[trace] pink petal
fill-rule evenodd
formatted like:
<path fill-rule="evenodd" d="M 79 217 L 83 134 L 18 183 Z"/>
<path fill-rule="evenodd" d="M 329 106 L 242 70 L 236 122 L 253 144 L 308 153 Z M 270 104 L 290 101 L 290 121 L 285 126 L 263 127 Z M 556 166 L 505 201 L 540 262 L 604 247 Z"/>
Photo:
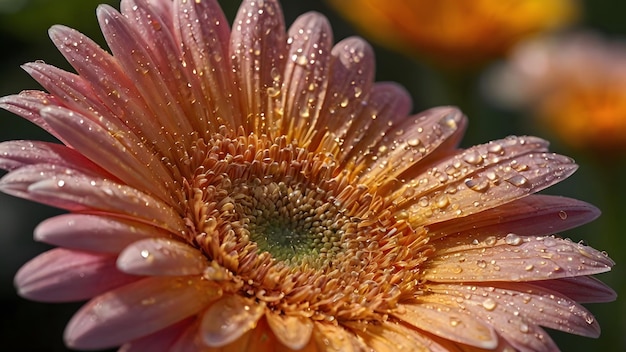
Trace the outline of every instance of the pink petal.
<path fill-rule="evenodd" d="M 479 348 L 490 349 L 494 349 L 498 344 L 498 338 L 491 326 L 467 314 L 467 312 L 454 306 L 450 306 L 433 303 L 402 304 L 401 309 L 393 313 L 395 317 L 415 327 L 432 334 L 440 337 Z"/>
<path fill-rule="evenodd" d="M 129 79 L 115 58 L 101 48 L 92 40 L 75 30 L 64 26 L 56 25 L 49 30 L 49 35 L 59 50 L 78 72 L 83 79 L 91 84 L 93 90 L 99 100 L 110 110 L 110 114 L 105 115 L 106 118 L 116 118 L 124 124 L 136 135 L 148 141 L 166 157 L 172 158 L 170 151 L 171 144 L 164 138 L 161 127 L 153 117 L 154 113 L 147 105 L 135 87 L 134 82 Z"/>
<path fill-rule="evenodd" d="M 371 170 L 371 175 L 365 175 L 362 177 L 373 177 L 380 171 L 374 165 L 375 155 L 384 148 L 378 147 L 373 149 L 380 140 L 384 138 L 391 125 L 406 117 L 410 111 L 412 103 L 410 97 L 404 88 L 394 83 L 377 83 L 372 88 L 360 111 L 345 122 L 348 127 L 341 139 L 343 140 L 342 151 L 339 157 L 341 161 L 353 163 L 360 169 L 366 169 Z M 385 148 L 392 145 L 388 144 Z"/>
<path fill-rule="evenodd" d="M 436 282 L 475 282 L 498 281 L 534 281 L 596 274 L 609 271 L 614 263 L 608 256 L 590 247 L 559 238 L 551 237 L 520 236 L 511 233 L 504 236 L 480 235 L 466 234 L 446 237 L 430 243 L 435 246 L 434 256 L 425 263 L 423 278 Z"/>
<path fill-rule="evenodd" d="M 204 114 L 196 117 L 204 120 L 207 127 L 201 131 L 215 131 L 217 126 L 224 125 L 234 130 L 243 123 L 241 112 L 237 103 L 239 99 L 231 96 L 231 92 L 237 92 L 234 88 L 234 78 L 231 73 L 230 55 L 228 46 L 230 33 L 228 22 L 216 0 L 191 1 L 181 0 L 175 0 L 173 7 L 176 13 L 175 22 L 177 41 L 182 43 L 182 59 L 193 74 L 194 81 L 189 82 L 195 90 L 194 97 L 202 100 L 207 108 Z"/>
<path fill-rule="evenodd" d="M 267 0 L 262 2 L 250 1 L 243 1 L 234 21 L 230 42 L 230 52 L 232 56 L 233 73 L 236 77 L 236 82 L 241 93 L 241 108 L 246 119 L 243 125 L 246 131 L 253 131 L 258 134 L 267 133 L 269 129 L 274 128 L 281 115 L 274 113 L 280 103 L 271 101 L 278 98 L 283 80 L 282 76 L 287 56 L 287 42 L 282 11 L 277 0 Z M 264 113 L 265 120 L 260 118 L 259 113 Z"/>
<path fill-rule="evenodd" d="M 221 347 L 235 341 L 245 333 L 250 330 L 255 328 L 259 320 L 263 315 L 265 311 L 265 305 L 244 297 L 237 295 L 229 295 L 214 303 L 204 314 L 201 324 L 201 332 L 203 340 L 208 346 L 215 347 Z"/>
<path fill-rule="evenodd" d="M 269 326 L 277 338 L 283 345 L 295 350 L 303 349 L 309 342 L 311 338 L 314 326 L 313 320 L 312 319 L 299 316 L 287 316 L 279 313 L 267 312 L 266 317 Z"/>
<path fill-rule="evenodd" d="M 143 223 L 129 219 L 110 217 L 97 215 L 77 214 L 64 214 L 46 220 L 37 226 L 34 235 L 35 239 L 50 244 L 73 249 L 105 253 L 119 254 L 125 247 L 138 240 L 150 237 L 168 237 L 173 235 L 159 228 Z"/>
<path fill-rule="evenodd" d="M 535 137 L 509 137 L 509 138 L 470 148 L 433 166 L 393 194 L 391 198 L 399 200 L 400 209 L 406 209 L 409 221 L 414 226 L 421 226 L 466 216 L 490 209 L 539 191 L 560 181 L 572 174 L 578 168 L 571 159 L 560 155 L 546 152 L 547 142 Z"/>
<path fill-rule="evenodd" d="M 530 195 L 530 196 L 513 201 L 467 217 L 455 219 L 427 226 L 431 237 L 435 239 L 446 236 L 465 233 L 499 235 L 503 236 L 511 232 L 523 236 L 535 235 L 536 236 L 549 235 L 568 230 L 592 221 L 600 215 L 600 211 L 592 205 L 578 200 L 558 196 L 540 195 Z"/>
<path fill-rule="evenodd" d="M 174 233 L 184 233 L 186 228 L 181 218 L 173 209 L 159 201 L 133 188 L 115 183 L 106 179 L 94 178 L 66 168 L 57 168 L 53 165 L 42 164 L 23 167 L 4 176 L 0 181 L 0 189 L 6 193 L 72 211 L 90 212 L 101 211 L 127 216 L 164 229 Z"/>
<path fill-rule="evenodd" d="M 191 325 L 193 324 L 193 319 L 188 318 L 149 335 L 143 337 L 125 344 L 117 352 L 171 352 L 171 347 L 179 336 Z"/>
<path fill-rule="evenodd" d="M 52 164 L 58 167 L 68 167 L 84 173 L 100 177 L 115 178 L 76 151 L 63 145 L 52 143 L 37 141 L 28 141 L 15 140 L 0 143 L 0 168 L 11 171 L 26 165 L 43 164 Z"/>
<path fill-rule="evenodd" d="M 102 349 L 117 346 L 155 332 L 178 322 L 201 311 L 212 301 L 218 298 L 222 293 L 220 289 L 199 277 L 183 277 L 179 278 L 159 277 L 145 279 L 119 288 L 97 297 L 89 302 L 78 311 L 71 320 L 65 330 L 65 341 L 70 348 L 81 349 Z"/>
<path fill-rule="evenodd" d="M 484 321 L 489 321 L 496 330 L 500 334 L 517 348 L 536 351 L 551 351 L 558 350 L 547 334 L 537 326 L 542 326 L 574 334 L 590 337 L 597 337 L 600 332 L 599 326 L 589 311 L 570 299 L 555 292 L 531 284 L 519 283 L 497 283 L 493 285 L 457 285 L 451 284 L 429 285 L 432 294 L 420 298 L 432 302 L 455 306 L 461 304 L 473 316 Z"/>
<path fill-rule="evenodd" d="M 536 281 L 531 284 L 538 286 L 556 291 L 579 303 L 592 303 L 611 302 L 616 300 L 617 294 L 614 290 L 594 277 L 586 276 L 578 276 L 576 277 L 564 278 L 552 280 Z"/>
<path fill-rule="evenodd" d="M 20 116 L 44 129 L 53 136 L 62 141 L 63 141 L 60 137 L 41 117 L 40 110 L 47 106 L 58 104 L 61 104 L 55 96 L 39 91 L 23 91 L 20 94 L 0 97 L 0 107 L 15 114 Z"/>
<path fill-rule="evenodd" d="M 332 150 L 338 147 L 336 139 L 345 140 L 345 135 L 353 122 L 361 121 L 354 118 L 365 106 L 364 102 L 369 102 L 370 91 L 373 85 L 374 73 L 374 55 L 372 47 L 361 38 L 351 37 L 338 42 L 331 51 L 332 58 L 330 63 L 327 92 L 324 97 L 323 105 L 321 109 L 324 113 L 319 116 L 316 127 L 318 131 L 311 142 L 311 149 L 316 148 L 320 150 Z M 410 99 L 406 91 L 402 90 L 403 95 L 400 99 L 394 98 L 394 100 Z M 324 145 L 318 146 L 323 141 Z"/>
<path fill-rule="evenodd" d="M 15 284 L 20 295 L 29 299 L 47 302 L 63 302 L 83 300 L 93 297 L 101 293 L 136 280 L 137 276 L 130 276 L 119 271 L 115 266 L 115 257 L 109 255 L 81 252 L 58 248 L 41 254 L 24 265 L 17 273 L 15 279 Z"/>
<path fill-rule="evenodd" d="M 307 13 L 297 18 L 289 29 L 288 34 L 288 41 L 289 45 L 281 92 L 282 100 L 282 118 L 280 124 L 280 130 L 276 131 L 276 135 L 285 135 L 300 141 L 307 141 L 311 137 L 307 135 L 316 127 L 316 122 L 321 112 L 322 104 L 327 88 L 332 46 L 332 30 L 328 21 L 325 17 L 317 13 Z"/>
<path fill-rule="evenodd" d="M 393 125 L 385 129 L 385 133 L 380 139 L 376 140 L 376 144 L 369 147 L 372 151 L 372 173 L 364 176 L 370 178 L 369 182 L 385 186 L 379 189 L 379 192 L 390 192 L 398 188 L 405 183 L 388 181 L 393 179 L 404 180 L 414 179 L 422 173 L 426 172 L 425 168 L 430 167 L 443 157 L 447 157 L 454 152 L 467 126 L 467 119 L 463 113 L 454 107 L 435 107 L 415 115 L 405 117 L 401 120 L 396 118 Z"/>
<path fill-rule="evenodd" d="M 161 276 L 172 276 L 201 275 L 208 265 L 208 261 L 203 253 L 187 244 L 164 238 L 149 238 L 135 242 L 122 251 L 117 260 L 117 265 L 120 270 L 130 274 L 140 275 Z"/>
<path fill-rule="evenodd" d="M 127 18 L 108 5 L 99 5 L 97 11 L 98 19 L 108 45 L 120 65 L 153 112 L 153 116 L 164 129 L 171 134 L 170 138 L 175 138 L 176 134 L 187 136 L 193 132 L 193 128 L 185 117 L 186 115 L 180 105 L 185 98 L 179 95 L 178 85 L 171 82 L 177 77 L 170 68 L 169 64 L 162 64 L 154 59 L 153 55 L 160 56 L 157 51 L 178 50 L 174 45 L 166 46 L 168 41 L 163 38 L 159 42 L 147 44 L 142 36 L 134 28 L 139 26 L 133 22 L 132 26 Z M 158 50 L 151 50 L 151 45 L 157 46 Z M 188 139 L 177 140 L 183 143 Z M 168 76 L 170 83 L 165 81 Z M 170 142 L 173 146 L 175 140 Z"/>
<path fill-rule="evenodd" d="M 167 91 L 174 97 L 168 103 L 176 103 L 184 112 L 173 120 L 184 118 L 186 123 L 190 125 L 193 131 L 207 131 L 207 125 L 200 117 L 205 113 L 203 105 L 196 103 L 202 100 L 196 89 L 188 84 L 196 79 L 192 71 L 188 70 L 181 63 L 181 50 L 180 43 L 176 41 L 172 6 L 170 1 L 132 0 L 122 2 L 120 6 L 122 14 L 128 19 L 128 26 L 122 25 L 117 31 L 127 32 L 131 30 L 137 33 L 136 36 L 142 39 L 139 50 L 145 53 L 154 64 L 149 72 L 152 77 L 157 70 L 160 76 L 168 78 L 158 83 L 167 85 Z M 121 62 L 131 66 L 137 62 L 127 55 L 128 46 L 137 46 L 135 35 L 130 43 L 124 41 L 120 42 L 120 51 L 117 55 Z M 136 71 L 137 79 L 143 82 L 145 68 Z M 164 126 L 171 124 L 171 121 L 165 121 Z M 115 48 L 111 46 L 112 52 L 116 52 Z M 161 81 L 158 77 L 150 79 Z M 147 86 L 148 91 L 155 89 Z M 109 40 L 119 40 L 114 37 Z M 158 113 L 157 118 L 163 118 Z M 127 57 L 125 61 L 121 57 Z"/>
<path fill-rule="evenodd" d="M 87 157 L 123 181 L 139 189 L 149 191 L 164 200 L 177 205 L 168 187 L 174 184 L 172 176 L 155 153 L 147 148 L 134 134 L 121 130 L 115 130 L 118 126 L 108 125 L 102 126 L 100 121 L 93 121 L 76 113 L 63 108 L 49 107 L 42 110 L 42 117 L 54 130 L 62 136 L 67 143 Z"/>
<path fill-rule="evenodd" d="M 62 104 L 54 104 L 58 106 L 64 106 L 85 116 L 89 116 L 94 120 L 110 115 L 112 113 L 97 96 L 94 91 L 90 82 L 80 76 L 41 62 L 23 64 L 22 68 L 38 82 L 49 92 L 57 98 Z M 120 120 L 117 124 L 121 124 Z"/>

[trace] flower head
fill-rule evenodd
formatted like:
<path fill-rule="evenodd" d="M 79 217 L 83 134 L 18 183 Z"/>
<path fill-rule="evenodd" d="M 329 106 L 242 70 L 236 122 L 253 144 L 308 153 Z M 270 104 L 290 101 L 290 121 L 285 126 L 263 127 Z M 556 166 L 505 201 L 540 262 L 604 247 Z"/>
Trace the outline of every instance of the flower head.
<path fill-rule="evenodd" d="M 408 52 L 429 58 L 437 64 L 453 67 L 470 67 L 502 55 L 516 43 L 534 34 L 556 29 L 572 23 L 578 16 L 579 6 L 576 0 L 557 0 L 553 1 L 531 0 L 477 0 L 469 1 L 447 0 L 434 1 L 426 0 L 405 0 L 395 1 L 373 0 L 328 0 L 333 6 L 375 40 L 382 44 L 403 52 Z"/>
<path fill-rule="evenodd" d="M 490 79 L 490 95 L 498 100 L 501 104 L 529 109 L 538 117 L 540 123 L 571 147 L 578 149 L 587 149 L 605 153 L 626 152 L 626 47 L 621 43 L 611 43 L 596 34 L 588 33 L 574 33 L 567 35 L 540 39 L 524 43 L 514 50 L 508 62 L 503 66 L 493 72 Z"/>
<path fill-rule="evenodd" d="M 59 246 L 27 263 L 16 275 L 20 295 L 41 301 L 91 300 L 71 319 L 64 336 L 70 348 L 95 349 L 123 345 L 123 351 L 190 350 L 290 350 L 336 350 L 511 349 L 547 351 L 557 348 L 541 326 L 587 336 L 599 336 L 599 325 L 580 303 L 613 300 L 615 292 L 588 275 L 609 271 L 613 263 L 604 253 L 552 235 L 596 218 L 598 211 L 588 204 L 567 198 L 530 195 L 569 176 L 577 167 L 571 159 L 547 152 L 547 142 L 533 137 L 512 137 L 463 150 L 456 149 L 467 121 L 458 110 L 446 106 L 411 116 L 408 93 L 394 83 L 373 83 L 374 61 L 370 46 L 359 38 L 348 38 L 333 46 L 329 22 L 318 13 L 303 14 L 286 32 L 277 0 L 245 0 L 230 30 L 216 1 L 122 0 L 120 13 L 108 6 L 98 7 L 97 15 L 112 55 L 73 29 L 55 25 L 50 31 L 51 38 L 77 71 L 76 75 L 39 62 L 23 66 L 49 92 L 30 91 L 0 99 L 1 106 L 40 125 L 64 144 L 14 140 L 1 144 L 1 166 L 10 172 L 0 182 L 2 191 L 65 209 L 70 213 L 45 220 L 35 231 L 36 239 Z"/>

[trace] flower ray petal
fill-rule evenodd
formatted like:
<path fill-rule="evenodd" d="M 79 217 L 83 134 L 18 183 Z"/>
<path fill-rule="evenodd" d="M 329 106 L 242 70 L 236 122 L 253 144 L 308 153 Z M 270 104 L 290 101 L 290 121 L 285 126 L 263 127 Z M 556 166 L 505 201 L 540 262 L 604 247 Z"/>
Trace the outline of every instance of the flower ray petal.
<path fill-rule="evenodd" d="M 68 167 L 90 175 L 115 179 L 114 176 L 101 169 L 91 161 L 75 150 L 59 144 L 37 141 L 27 141 L 15 140 L 0 143 L 0 168 L 11 171 L 27 165 L 46 164 L 53 164 L 59 167 Z"/>
<path fill-rule="evenodd" d="M 409 328 L 399 323 L 389 321 L 381 324 L 364 324 L 348 321 L 345 325 L 353 331 L 358 336 L 362 339 L 366 346 L 371 349 L 378 352 L 410 351 L 421 352 L 441 351 L 445 350 L 434 341 L 417 331 Z"/>
<path fill-rule="evenodd" d="M 150 237 L 168 237 L 174 235 L 169 232 L 151 225 L 130 219 L 109 216 L 82 214 L 65 214 L 45 220 L 37 226 L 34 233 L 35 239 L 46 243 L 71 249 L 103 253 L 119 254 L 125 247 L 138 240 Z"/>
<path fill-rule="evenodd" d="M 19 94 L 0 97 L 0 107 L 8 111 L 20 116 L 42 128 L 56 138 L 63 141 L 63 140 L 46 121 L 41 118 L 40 111 L 47 106 L 54 105 L 61 105 L 61 102 L 55 97 L 49 94 L 39 91 L 32 91 L 23 91 Z"/>
<path fill-rule="evenodd" d="M 432 240 L 442 237 L 466 233 L 500 235 L 504 236 L 509 233 L 513 233 L 523 236 L 541 236 L 559 233 L 592 221 L 600 215 L 600 211 L 594 206 L 579 200 L 563 197 L 538 194 L 534 194 L 491 209 L 462 218 L 434 224 L 428 226 L 428 231 Z"/>
<path fill-rule="evenodd" d="M 116 346 L 128 341 L 150 334 L 197 313 L 209 303 L 222 295 L 221 289 L 200 277 L 162 278 L 153 277 L 144 279 L 108 292 L 91 300 L 76 313 L 67 326 L 65 332 L 65 340 L 68 346 L 79 349 L 98 349 Z"/>
<path fill-rule="evenodd" d="M 239 295 L 230 295 L 221 299 L 212 305 L 203 315 L 201 325 L 201 336 L 206 344 L 213 347 L 221 347 L 235 341 L 246 332 L 255 328 L 259 320 L 263 315 L 265 311 L 265 305 Z"/>
<path fill-rule="evenodd" d="M 463 217 L 502 205 L 541 190 L 568 177 L 576 170 L 577 166 L 571 159 L 557 154 L 546 152 L 547 142 L 535 137 L 510 137 L 505 139 L 474 147 L 441 162 L 395 192 L 392 198 L 399 199 L 399 209 L 406 209 L 412 225 L 418 226 L 440 222 L 454 218 Z"/>
<path fill-rule="evenodd" d="M 578 276 L 576 277 L 563 278 L 554 280 L 536 281 L 532 282 L 532 284 L 556 291 L 579 303 L 596 303 L 611 302 L 616 300 L 617 294 L 613 289 L 594 277 L 588 276 Z"/>
<path fill-rule="evenodd" d="M 429 285 L 433 293 L 419 298 L 423 300 L 453 306 L 461 306 L 475 317 L 490 322 L 496 331 L 518 348 L 518 344 L 533 346 L 531 350 L 544 351 L 557 350 L 555 346 L 550 344 L 548 335 L 544 332 L 537 330 L 539 325 L 573 334 L 590 337 L 599 337 L 600 329 L 592 314 L 578 303 L 554 291 L 529 283 L 503 283 L 488 283 L 484 285 L 457 285 L 451 284 Z"/>
<path fill-rule="evenodd" d="M 55 25 L 49 31 L 50 37 L 60 51 L 81 76 L 91 84 L 93 90 L 97 96 L 107 107 L 112 113 L 103 116 L 112 116 L 118 119 L 128 126 L 139 138 L 150 141 L 154 146 L 156 150 L 171 158 L 169 146 L 175 142 L 162 134 L 161 127 L 152 116 L 156 113 L 148 107 L 142 97 L 115 58 L 101 48 L 93 41 L 79 32 L 65 26 Z"/>
<path fill-rule="evenodd" d="M 472 346 L 485 349 L 492 349 L 498 346 L 498 338 L 491 326 L 467 314 L 467 312 L 454 307 L 433 303 L 418 303 L 414 304 L 408 303 L 402 305 L 402 310 L 392 313 L 395 317 L 417 328 L 447 339 Z"/>
<path fill-rule="evenodd" d="M 379 140 L 374 149 L 376 153 L 376 161 L 372 167 L 374 179 L 371 181 L 380 184 L 386 183 L 386 187 L 380 187 L 380 192 L 386 193 L 397 189 L 401 184 L 398 180 L 414 179 L 439 160 L 454 154 L 467 126 L 467 119 L 461 111 L 454 107 L 443 106 L 429 109 L 421 113 L 409 117 L 397 122 L 385 132 L 385 137 Z M 390 183 L 389 178 L 396 181 Z"/>
<path fill-rule="evenodd" d="M 89 253 L 57 248 L 44 253 L 36 257 L 20 268 L 15 278 L 15 284 L 21 296 L 38 301 L 51 302 L 66 302 L 83 300 L 139 279 L 135 276 L 131 276 L 118 271 L 115 266 L 115 257 L 110 255 Z"/>
<path fill-rule="evenodd" d="M 327 151 L 333 151 L 345 143 L 345 136 L 352 123 L 356 121 L 355 117 L 364 107 L 363 101 L 370 101 L 370 92 L 373 86 L 374 72 L 374 56 L 372 47 L 362 39 L 357 37 L 350 37 L 339 42 L 332 48 L 327 91 L 321 109 L 324 113 L 319 116 L 315 129 L 317 133 L 312 136 L 310 148 Z M 339 160 L 348 161 L 339 154 L 344 149 L 340 149 L 335 152 Z"/>
<path fill-rule="evenodd" d="M 343 327 L 330 324 L 319 323 L 315 323 L 315 327 L 312 337 L 315 341 L 319 350 L 329 352 L 354 352 L 364 350 L 365 346 Z"/>
<path fill-rule="evenodd" d="M 117 260 L 117 267 L 122 271 L 131 274 L 138 275 L 161 276 L 172 276 L 201 275 L 208 265 L 206 257 L 198 250 L 184 243 L 169 239 L 161 238 L 150 238 L 134 242 L 122 251 Z"/>
<path fill-rule="evenodd" d="M 308 344 L 311 338 L 314 326 L 313 321 L 308 318 L 297 316 L 286 316 L 272 312 L 267 312 L 265 315 L 270 328 L 280 342 L 289 348 L 295 350 L 301 350 Z"/>
<path fill-rule="evenodd" d="M 42 117 L 74 148 L 112 174 L 139 189 L 149 189 L 161 199 L 176 205 L 173 194 L 167 191 L 167 186 L 175 183 L 172 176 L 157 156 L 145 148 L 144 144 L 136 139 L 134 135 L 121 130 L 111 130 L 111 126 L 103 126 L 72 111 L 57 107 L 49 107 L 42 110 Z"/>
<path fill-rule="evenodd" d="M 323 101 L 327 90 L 333 38 L 329 22 L 325 17 L 317 13 L 307 13 L 297 18 L 289 29 L 288 34 L 289 51 L 287 57 L 281 93 L 282 99 L 282 117 L 278 134 L 287 136 L 304 143 L 310 139 L 308 131 L 316 128 L 316 122 L 319 117 Z"/>
<path fill-rule="evenodd" d="M 154 56 L 158 58 L 159 54 L 149 49 L 152 44 L 147 44 L 140 33 L 134 29 L 140 26 L 136 24 L 131 25 L 124 16 L 110 6 L 106 5 L 99 5 L 97 13 L 104 36 L 111 51 L 123 70 L 134 84 L 136 88 L 151 109 L 156 110 L 152 115 L 157 119 L 159 125 L 166 131 L 171 134 L 174 141 L 184 141 L 192 139 L 179 137 L 192 135 L 193 128 L 188 120 L 180 117 L 188 116 L 182 109 L 181 105 L 186 99 L 177 94 L 181 89 L 178 85 L 170 87 L 168 82 L 164 81 L 164 77 L 177 77 L 168 65 L 155 60 Z M 168 48 L 176 53 L 176 47 L 172 45 L 166 46 L 167 40 L 160 38 L 159 50 L 166 52 Z M 136 15 L 141 11 L 134 11 Z M 131 55 L 126 54 L 130 51 Z"/>
<path fill-rule="evenodd" d="M 275 127 L 281 116 L 275 110 L 280 108 L 279 96 L 287 53 L 287 43 L 284 20 L 281 7 L 276 0 L 267 0 L 262 2 L 248 1 L 243 1 L 234 21 L 230 42 L 230 51 L 232 55 L 233 72 L 241 93 L 241 103 L 242 113 L 246 118 L 243 126 L 246 131 L 253 131 L 260 135 Z"/>
<path fill-rule="evenodd" d="M 203 105 L 210 109 L 203 114 L 195 117 L 199 119 L 206 119 L 207 128 L 203 131 L 216 131 L 218 126 L 225 124 L 231 129 L 235 129 L 243 123 L 242 117 L 234 98 L 228 93 L 235 92 L 232 74 L 230 68 L 230 57 L 228 47 L 230 32 L 228 22 L 216 0 L 193 1 L 177 0 L 173 4 L 176 17 L 174 17 L 177 40 L 182 43 L 182 59 L 195 78 L 190 85 L 200 87 L 194 98 L 204 100 Z"/>
<path fill-rule="evenodd" d="M 152 352 L 171 352 L 171 346 L 176 340 L 193 322 L 193 318 L 189 318 L 180 321 L 154 333 L 124 344 L 117 352 L 143 352 L 147 351 Z"/>
<path fill-rule="evenodd" d="M 426 262 L 424 268 L 424 278 L 436 282 L 474 282 L 497 281 L 534 281 L 596 274 L 609 271 L 614 263 L 608 256 L 590 247 L 567 240 L 550 236 L 543 237 L 535 236 L 522 236 L 511 234 L 504 236 L 481 235 L 465 234 L 467 235 L 450 236 L 431 242 L 435 249 L 435 255 Z"/>
<path fill-rule="evenodd" d="M 66 168 L 58 168 L 53 165 L 42 164 L 23 167 L 4 176 L 0 181 L 0 189 L 6 193 L 76 212 L 108 212 L 134 218 L 175 233 L 185 233 L 185 226 L 182 219 L 176 214 L 172 208 L 144 193 L 134 188 L 116 183 L 106 179 L 100 179 Z M 63 188 L 63 192 L 59 192 L 59 188 Z"/>
<path fill-rule="evenodd" d="M 341 138 L 343 140 L 342 151 L 339 160 L 351 161 L 356 165 L 364 165 L 360 168 L 368 167 L 367 177 L 374 177 L 378 170 L 372 164 L 376 165 L 375 155 L 379 150 L 372 150 L 380 140 L 384 138 L 391 125 L 398 123 L 400 118 L 404 118 L 409 113 L 412 103 L 409 95 L 403 87 L 394 83 L 384 82 L 374 84 L 367 100 L 367 104 L 349 122 L 349 128 Z M 362 151 L 368 151 L 366 158 L 362 155 Z"/>

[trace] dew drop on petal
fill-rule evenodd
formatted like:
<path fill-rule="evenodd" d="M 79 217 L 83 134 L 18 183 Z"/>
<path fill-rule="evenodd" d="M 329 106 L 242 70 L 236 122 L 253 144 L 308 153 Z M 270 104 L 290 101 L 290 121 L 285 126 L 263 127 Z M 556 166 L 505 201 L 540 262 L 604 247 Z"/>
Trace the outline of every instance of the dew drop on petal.
<path fill-rule="evenodd" d="M 486 298 L 482 303 L 482 305 L 485 309 L 489 311 L 493 311 L 496 308 L 497 304 L 495 300 L 491 298 Z"/>
<path fill-rule="evenodd" d="M 524 333 L 528 333 L 530 329 L 529 330 L 529 326 L 525 323 L 522 323 L 519 328 L 520 332 Z"/>
<path fill-rule="evenodd" d="M 529 180 L 525 177 L 522 175 L 515 175 L 505 180 L 514 186 L 519 187 L 526 187 L 530 186 L 529 184 Z"/>
<path fill-rule="evenodd" d="M 450 317 L 450 321 L 449 321 L 451 326 L 454 327 L 458 326 L 460 324 L 460 320 L 458 318 L 454 317 Z"/>
<path fill-rule="evenodd" d="M 509 233 L 505 238 L 505 243 L 509 245 L 516 246 L 521 244 L 522 242 L 522 238 L 519 236 L 513 233 Z"/>
<path fill-rule="evenodd" d="M 558 214 L 559 218 L 563 220 L 566 220 L 568 216 L 567 212 L 562 210 Z"/>

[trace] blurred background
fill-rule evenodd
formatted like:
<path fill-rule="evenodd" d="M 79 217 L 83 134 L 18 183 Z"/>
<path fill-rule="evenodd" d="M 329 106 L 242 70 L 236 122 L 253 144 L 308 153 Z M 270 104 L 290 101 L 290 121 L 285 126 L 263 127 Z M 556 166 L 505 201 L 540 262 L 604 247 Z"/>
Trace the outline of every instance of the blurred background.
<path fill-rule="evenodd" d="M 310 10 L 322 12 L 331 20 L 336 41 L 352 35 L 361 35 L 374 43 L 377 60 L 377 81 L 390 80 L 402 83 L 413 95 L 415 112 L 439 105 L 458 105 L 471 120 L 462 146 L 466 147 L 511 135 L 531 134 L 551 140 L 553 151 L 573 157 L 581 167 L 575 175 L 544 192 L 585 200 L 600 208 L 603 214 L 598 220 L 560 235 L 606 251 L 617 263 L 613 271 L 598 277 L 617 291 L 619 296 L 625 295 L 626 221 L 626 45 L 625 1 L 621 0 L 587 1 L 533 0 L 477 0 L 473 1 L 389 0 L 301 0 L 282 2 L 288 25 L 300 14 Z M 62 341 L 63 327 L 81 304 L 46 304 L 27 301 L 17 296 L 12 281 L 20 266 L 49 247 L 33 241 L 31 232 L 39 222 L 61 211 L 0 194 L 0 340 L 5 351 L 66 351 Z M 19 66 L 26 62 L 40 60 L 66 69 L 70 68 L 48 39 L 46 30 L 53 24 L 63 24 L 77 29 L 104 45 L 95 16 L 95 7 L 104 0 L 0 0 L 0 96 L 40 87 Z M 626 351 L 626 302 L 618 296 L 617 302 L 587 305 L 602 325 L 602 335 L 598 340 L 551 332 L 563 351 Z M 5 111 L 0 111 L 0 141 L 15 139 L 53 140 L 47 134 L 28 122 Z M 224 10 L 232 21 L 239 1 L 223 0 Z M 117 9 L 118 1 L 107 1 Z"/>

